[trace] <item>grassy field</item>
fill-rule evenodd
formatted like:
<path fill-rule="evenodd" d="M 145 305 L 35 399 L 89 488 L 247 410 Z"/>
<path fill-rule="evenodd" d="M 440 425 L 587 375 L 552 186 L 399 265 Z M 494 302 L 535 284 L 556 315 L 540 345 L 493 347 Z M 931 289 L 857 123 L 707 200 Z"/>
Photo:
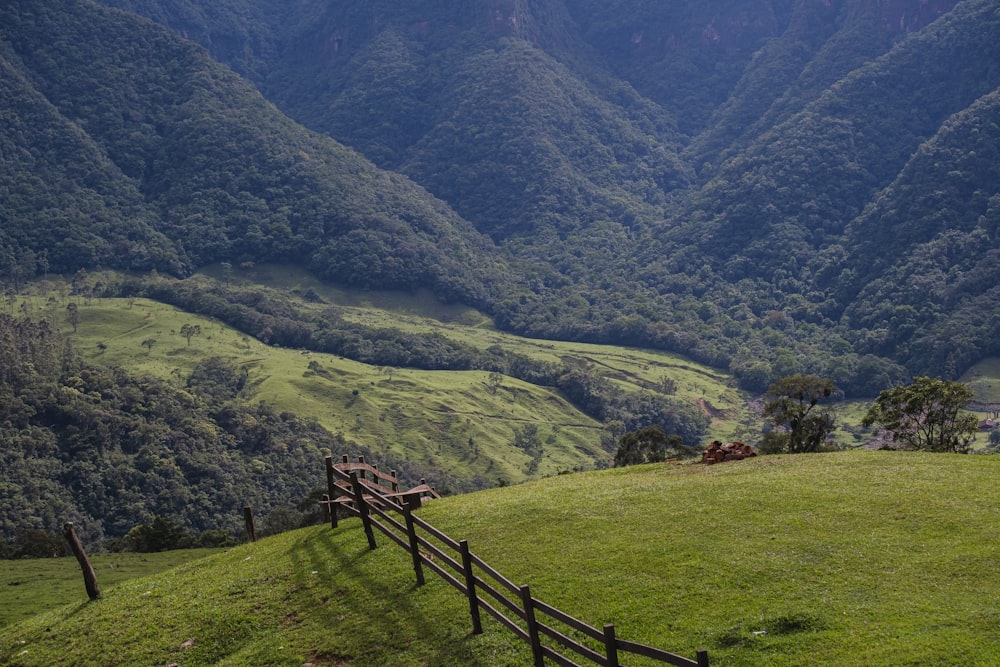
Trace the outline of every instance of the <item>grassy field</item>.
<path fill-rule="evenodd" d="M 253 398 L 318 421 L 329 430 L 376 450 L 423 463 L 473 488 L 519 482 L 569 471 L 591 469 L 610 460 L 611 453 L 601 447 L 604 425 L 583 414 L 549 388 L 506 378 L 497 393 L 489 392 L 485 372 L 430 371 L 370 366 L 335 356 L 272 347 L 212 320 L 148 300 L 78 300 L 80 323 L 74 333 L 64 317 L 65 297 L 52 290 L 29 300 L 33 310 L 48 310 L 88 359 L 183 382 L 197 362 L 209 356 L 218 356 L 249 367 L 254 385 Z M 615 382 L 625 392 L 637 392 L 669 379 L 676 387 L 676 398 L 705 412 L 713 420 L 702 445 L 713 440 L 759 442 L 761 421 L 729 375 L 673 354 L 623 347 L 529 339 L 496 331 L 488 317 L 470 308 L 440 303 L 430 295 L 340 289 L 321 283 L 292 266 L 263 266 L 231 276 L 231 280 L 292 296 L 300 308 L 336 307 L 341 318 L 373 327 L 390 327 L 409 332 L 435 332 L 481 349 L 498 346 L 538 359 L 584 367 Z M 834 438 L 840 447 L 862 447 L 869 434 L 858 426 L 868 406 L 868 401 L 847 401 L 832 406 L 839 427 Z M 1000 387 L 1000 359 L 986 359 L 963 376 L 980 398 L 992 400 L 993 387 Z M 538 464 L 513 444 L 516 427 L 535 424 L 545 452 Z M 187 340 L 180 332 L 184 324 L 200 326 L 200 333 Z M 311 290 L 326 303 L 316 305 L 300 297 Z M 976 448 L 987 445 L 986 433 L 977 436 Z M 204 278 L 220 277 L 220 272 L 209 270 Z"/>
<path fill-rule="evenodd" d="M 215 355 L 249 368 L 254 386 L 252 397 L 305 417 L 313 417 L 328 429 L 374 449 L 427 464 L 460 478 L 482 477 L 494 485 L 500 480 L 511 484 L 525 480 L 530 457 L 513 445 L 515 427 L 533 422 L 546 449 L 537 474 L 545 475 L 592 466 L 609 455 L 600 448 L 603 425 L 586 416 L 553 391 L 507 377 L 498 392 L 487 391 L 485 372 L 453 372 L 379 368 L 334 356 L 268 346 L 209 319 L 154 302 L 107 299 L 80 306 L 80 321 L 73 343 L 93 362 L 121 365 L 135 372 L 183 381 L 200 359 Z M 199 325 L 201 333 L 189 342 L 179 333 L 184 324 Z M 141 345 L 145 340 L 155 340 L 151 347 Z"/>
<path fill-rule="evenodd" d="M 473 551 L 517 583 L 531 584 L 533 595 L 593 625 L 614 622 L 619 636 L 692 656 L 698 648 L 707 648 L 713 665 L 742 666 L 1000 665 L 1000 562 L 996 538 L 1000 531 L 1000 461 L 997 457 L 854 451 L 818 455 L 776 456 L 723 465 L 665 464 L 568 475 L 434 501 L 421 510 L 422 516 L 457 539 L 468 539 Z M 100 602 L 72 604 L 0 630 L 0 664 L 11 665 L 284 665 L 518 665 L 530 664 L 529 652 L 490 619 L 482 636 L 471 636 L 467 605 L 461 595 L 431 575 L 426 586 L 415 588 L 408 555 L 385 539 L 370 553 L 357 521 L 349 520 L 336 531 L 321 526 L 288 533 L 196 561 L 151 578 L 135 579 L 111 588 Z"/>
<path fill-rule="evenodd" d="M 476 481 L 474 486 L 490 486 L 596 467 L 609 461 L 612 453 L 601 448 L 604 426 L 575 408 L 554 390 L 507 377 L 496 392 L 489 391 L 486 372 L 435 371 L 371 366 L 336 356 L 269 346 L 211 319 L 186 313 L 170 306 L 142 299 L 77 299 L 79 322 L 74 332 L 65 317 L 65 298 L 42 295 L 31 298 L 31 309 L 49 312 L 87 359 L 182 382 L 200 360 L 214 355 L 250 368 L 253 398 L 306 417 L 312 417 L 329 430 L 379 451 L 426 464 L 456 479 Z M 313 288 L 329 304 L 336 304 L 345 319 L 408 331 L 435 331 L 483 349 L 495 344 L 541 360 L 585 366 L 611 380 L 627 392 L 637 392 L 668 377 L 677 385 L 676 397 L 713 416 L 707 440 L 741 438 L 754 430 L 745 399 L 726 375 L 671 354 L 629 348 L 533 340 L 496 332 L 485 317 L 469 309 L 444 305 L 419 294 L 407 299 L 392 293 L 347 292 L 322 285 L 288 268 L 259 269 L 260 289 L 278 289 L 294 295 Z M 535 424 L 545 452 L 536 467 L 528 453 L 514 446 L 515 428 Z M 180 331 L 186 325 L 197 325 L 201 332 L 187 340 Z"/>
<path fill-rule="evenodd" d="M 63 606 L 75 600 L 87 599 L 80 566 L 74 557 L 55 558 L 0 561 L 0 627 L 21 621 L 44 611 Z M 219 549 L 188 549 L 160 553 L 142 554 L 133 553 L 95 554 L 90 556 L 100 587 L 106 589 L 128 580 L 161 572 L 192 560 L 216 553 Z"/>

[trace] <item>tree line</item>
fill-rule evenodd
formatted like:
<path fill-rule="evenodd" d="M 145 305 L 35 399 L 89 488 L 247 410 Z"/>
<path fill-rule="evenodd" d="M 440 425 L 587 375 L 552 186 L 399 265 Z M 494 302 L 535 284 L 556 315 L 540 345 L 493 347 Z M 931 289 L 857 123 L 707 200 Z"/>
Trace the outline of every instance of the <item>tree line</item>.
<path fill-rule="evenodd" d="M 871 404 L 862 421 L 862 426 L 878 428 L 871 441 L 881 449 L 954 453 L 968 453 L 980 422 L 968 410 L 975 394 L 965 383 L 922 376 L 882 391 Z M 836 450 L 829 438 L 837 426 L 826 402 L 837 393 L 836 385 L 828 378 L 801 374 L 779 378 L 766 390 L 763 410 L 765 426 L 759 444 L 760 452 L 766 454 L 794 454 Z M 615 466 L 623 466 L 664 461 L 669 457 L 690 457 L 697 451 L 686 447 L 678 435 L 666 435 L 659 426 L 651 425 L 626 433 L 620 437 L 614 459 Z M 996 451 L 1000 446 L 1000 428 L 992 427 L 986 452 Z"/>
<path fill-rule="evenodd" d="M 68 342 L 47 320 L 0 313 L 0 466 L 4 471 L 4 493 L 0 495 L 0 542 L 6 555 L 28 554 L 43 531 L 58 534 L 65 521 L 73 521 L 84 541 L 110 548 L 157 550 L 167 541 L 179 545 L 218 544 L 243 533 L 241 507 L 252 502 L 260 516 L 284 527 L 316 516 L 315 492 L 324 486 L 320 460 L 349 450 L 396 471 L 410 484 L 432 473 L 419 465 L 385 456 L 323 429 L 316 423 L 246 397 L 246 377 L 230 363 L 213 357 L 200 363 L 180 387 L 149 376 L 135 376 L 122 369 L 86 364 Z"/>

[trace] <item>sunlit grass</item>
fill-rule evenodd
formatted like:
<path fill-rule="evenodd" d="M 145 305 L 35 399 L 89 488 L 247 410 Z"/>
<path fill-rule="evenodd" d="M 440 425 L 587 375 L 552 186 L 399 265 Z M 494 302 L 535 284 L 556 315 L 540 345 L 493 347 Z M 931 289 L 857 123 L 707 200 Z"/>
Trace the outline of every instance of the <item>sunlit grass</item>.
<path fill-rule="evenodd" d="M 700 648 L 708 649 L 713 666 L 801 665 L 839 667 L 926 665 L 994 665 L 1000 655 L 1000 561 L 997 544 L 1000 533 L 1000 458 L 979 456 L 857 451 L 826 454 L 766 457 L 721 465 L 663 464 L 570 475 L 433 501 L 420 514 L 456 539 L 467 539 L 473 551 L 517 584 L 530 584 L 533 595 L 595 626 L 614 622 L 619 636 L 692 656 Z M 530 665 L 530 653 L 489 619 L 483 637 L 472 636 L 465 598 L 429 573 L 426 587 L 416 588 L 408 555 L 379 535 L 379 549 L 370 553 L 356 520 L 347 520 L 336 531 L 324 526 L 288 533 L 186 565 L 159 577 L 113 586 L 103 601 L 72 605 L 0 631 L 0 665 L 157 664 L 301 665 L 319 656 L 355 665 Z M 107 655 L 120 656 L 115 664 L 102 661 Z"/>
<path fill-rule="evenodd" d="M 530 385 L 508 376 L 496 392 L 489 390 L 487 372 L 435 371 L 371 366 L 332 355 L 273 347 L 213 320 L 145 299 L 86 299 L 61 294 L 50 285 L 50 292 L 26 299 L 34 312 L 45 312 L 69 334 L 78 350 L 91 362 L 122 366 L 136 374 L 149 374 L 182 384 L 199 361 L 210 356 L 220 357 L 250 370 L 251 398 L 316 421 L 333 432 L 382 452 L 430 466 L 450 478 L 484 487 L 602 466 L 613 454 L 602 447 L 605 426 L 580 412 L 553 388 Z M 343 317 L 369 326 L 398 328 L 408 332 L 435 332 L 481 349 L 496 345 L 536 359 L 572 364 L 608 378 L 625 392 L 648 391 L 667 380 L 676 386 L 676 399 L 711 414 L 713 423 L 705 440 L 742 438 L 753 430 L 743 396 L 725 375 L 671 354 L 629 348 L 535 340 L 499 333 L 484 316 L 469 308 L 437 302 L 432 296 L 341 290 L 318 282 L 290 267 L 259 267 L 250 275 L 235 275 L 233 281 L 258 280 L 257 289 L 280 289 L 302 308 L 337 306 Z M 539 461 L 514 445 L 515 429 L 534 424 L 543 448 Z M 64 310 L 70 300 L 78 306 L 79 322 L 74 332 Z M 311 289 L 327 302 L 319 307 L 299 297 Z M 198 326 L 199 332 L 188 341 L 180 332 L 185 325 Z"/>
<path fill-rule="evenodd" d="M 36 614 L 62 606 L 75 600 L 87 599 L 80 565 L 74 557 L 53 558 L 0 561 L 0 627 L 28 618 Z M 90 556 L 100 588 L 106 589 L 127 580 L 160 572 L 192 560 L 214 554 L 218 549 L 187 549 L 150 554 L 128 553 L 97 553 Z"/>
<path fill-rule="evenodd" d="M 709 467 L 697 465 L 660 465 L 563 478 L 474 494 L 453 511 L 458 499 L 428 507 L 426 518 L 469 541 L 473 549 L 490 559 L 506 559 L 511 577 L 532 582 L 533 593 L 594 623 L 617 622 L 620 635 L 690 653 L 708 647 L 717 665 L 986 665 L 1000 660 L 1000 567 L 995 535 L 1000 534 L 1000 460 L 988 457 L 858 451 L 829 454 L 771 457 Z M 542 568 L 538 562 L 559 562 L 558 568 Z"/>

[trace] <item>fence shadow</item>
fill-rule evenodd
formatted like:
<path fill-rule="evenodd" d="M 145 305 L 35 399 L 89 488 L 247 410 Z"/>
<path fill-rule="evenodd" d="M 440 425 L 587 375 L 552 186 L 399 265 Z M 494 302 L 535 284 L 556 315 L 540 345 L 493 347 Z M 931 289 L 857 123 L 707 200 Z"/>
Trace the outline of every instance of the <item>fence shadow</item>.
<path fill-rule="evenodd" d="M 677 667 L 709 667 L 708 653 L 700 649 L 694 659 L 617 637 L 614 625 L 608 624 L 599 629 L 533 597 L 528 586 L 515 584 L 474 554 L 465 540 L 457 541 L 413 514 L 426 497 L 437 497 L 436 492 L 424 482 L 417 487 L 402 491 L 394 475 L 387 475 L 360 459 L 357 463 L 349 463 L 346 456 L 336 465 L 331 457 L 326 457 L 328 492 L 323 501 L 327 519 L 333 528 L 338 527 L 338 513 L 360 518 L 369 549 L 376 549 L 376 530 L 410 554 L 417 586 L 425 584 L 425 570 L 430 570 L 467 597 L 473 634 L 481 634 L 483 611 L 530 646 L 535 667 L 543 667 L 546 660 L 567 667 L 580 667 L 579 660 L 605 667 L 622 667 L 621 654 L 632 654 Z"/>

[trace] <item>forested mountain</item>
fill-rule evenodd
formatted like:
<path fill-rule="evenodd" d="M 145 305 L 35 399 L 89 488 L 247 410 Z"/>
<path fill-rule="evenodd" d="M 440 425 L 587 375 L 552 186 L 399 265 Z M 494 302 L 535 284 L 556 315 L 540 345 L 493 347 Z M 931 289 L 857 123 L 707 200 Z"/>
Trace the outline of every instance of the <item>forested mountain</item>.
<path fill-rule="evenodd" d="M 499 282 L 501 259 L 471 226 L 407 179 L 378 169 L 355 152 L 292 123 L 243 80 L 209 58 L 202 49 L 150 24 L 88 2 L 11 2 L 0 7 L 0 32 L 14 96 L 5 98 L 12 158 L 27 167 L 7 169 L 1 244 L 19 257 L 26 248 L 46 258 L 48 271 L 67 272 L 96 265 L 183 273 L 207 263 L 297 259 L 327 278 L 349 284 L 386 287 L 428 284 L 444 297 L 485 304 L 490 301 L 488 283 Z"/>
<path fill-rule="evenodd" d="M 673 349 L 734 372 L 747 389 L 762 389 L 775 376 L 805 371 L 827 374 L 850 395 L 869 395 L 911 373 L 956 375 L 983 356 L 1000 354 L 1000 294 L 997 290 L 998 220 L 997 90 L 1000 85 L 1000 7 L 991 0 L 688 0 L 654 3 L 637 0 L 462 0 L 375 1 L 141 0 L 13 0 L 0 7 L 4 96 L 2 234 L 5 273 L 13 284 L 35 273 L 101 266 L 184 273 L 209 262 L 298 261 L 329 280 L 354 285 L 433 289 L 441 298 L 473 304 L 492 315 L 499 326 L 532 335 Z"/>
<path fill-rule="evenodd" d="M 4 491 L 0 498 L 0 536 L 8 541 L 26 529 L 57 529 L 63 521 L 74 520 L 90 541 L 122 535 L 135 526 L 159 517 L 184 517 L 186 528 L 238 530 L 239 522 L 232 509 L 253 498 L 269 508 L 299 501 L 321 484 L 318 446 L 337 446 L 328 433 L 286 414 L 280 416 L 262 404 L 256 408 L 241 405 L 236 399 L 242 386 L 239 372 L 225 364 L 207 364 L 185 391 L 150 377 L 133 378 L 121 370 L 110 370 L 84 364 L 61 336 L 45 322 L 33 322 L 0 314 L 0 355 L 3 370 L 0 380 L 0 452 Z"/>

